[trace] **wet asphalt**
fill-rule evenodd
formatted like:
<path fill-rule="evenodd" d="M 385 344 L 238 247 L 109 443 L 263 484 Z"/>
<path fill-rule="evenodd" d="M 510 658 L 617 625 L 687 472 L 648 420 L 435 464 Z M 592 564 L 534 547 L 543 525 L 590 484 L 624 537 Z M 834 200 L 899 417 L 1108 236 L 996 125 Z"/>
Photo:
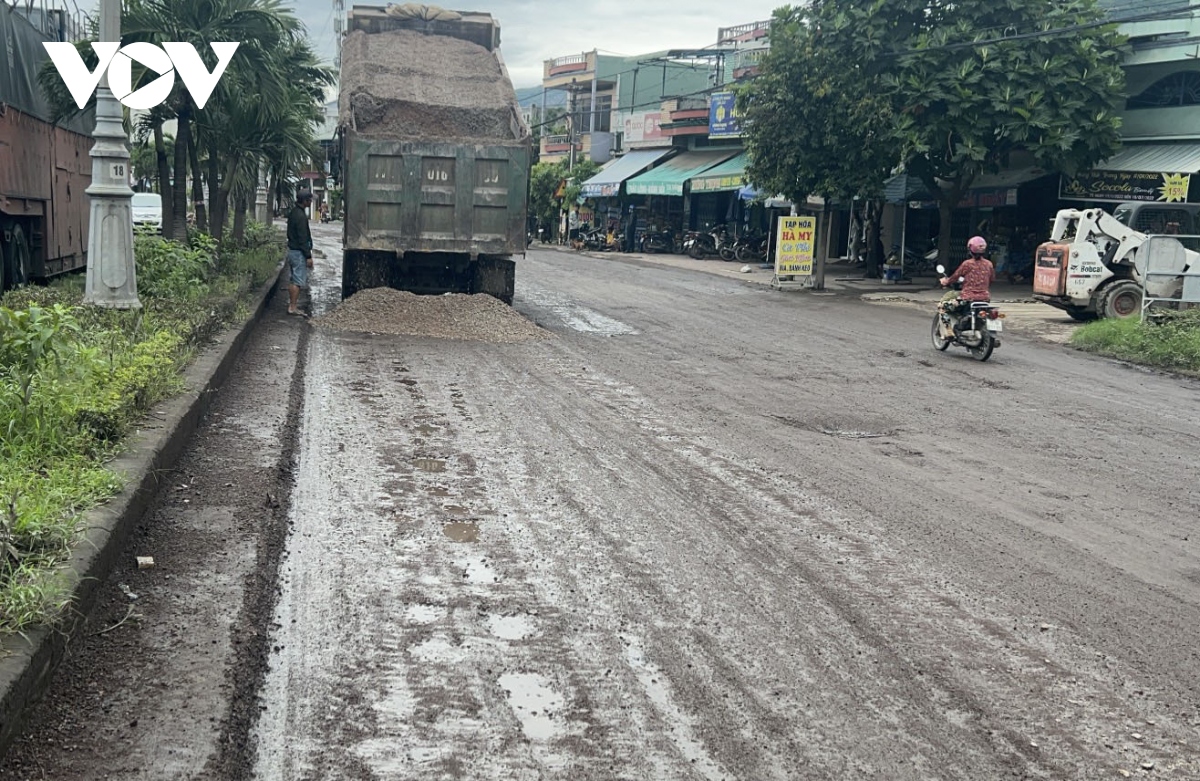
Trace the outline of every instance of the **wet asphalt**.
<path fill-rule="evenodd" d="M 886 779 L 1096 778 L 1153 763 L 1159 777 L 1200 777 L 1199 608 L 1198 512 L 1197 385 L 1011 337 L 988 365 L 928 347 L 926 316 L 804 294 L 785 294 L 685 272 L 541 249 L 520 262 L 515 307 L 557 336 L 546 342 L 503 346 L 313 332 L 307 357 L 306 396 L 275 642 L 257 733 L 257 778 Z M 314 303 L 317 312 L 336 303 L 336 273 L 324 263 Z"/>
<path fill-rule="evenodd" d="M 546 341 L 504 345 L 339 333 L 277 317 L 273 326 L 297 350 L 304 381 L 292 384 L 287 527 L 266 635 L 266 669 L 255 688 L 243 683 L 259 666 L 235 653 L 205 672 L 194 656 L 186 669 L 159 652 L 152 681 L 126 675 L 125 687 L 242 680 L 208 694 L 221 727 L 197 731 L 194 746 L 172 721 L 173 743 L 197 756 L 176 778 L 333 779 L 970 779 L 1200 778 L 1200 538 L 1198 382 L 1134 369 L 1013 335 L 987 364 L 930 348 L 926 313 L 804 293 L 782 293 L 692 272 L 539 248 L 518 263 L 516 308 L 555 335 Z M 115 730 L 102 748 L 80 737 L 67 778 L 154 778 L 101 758 L 119 752 L 125 731 Z M 318 314 L 339 302 L 337 226 L 313 226 L 319 249 L 311 307 Z M 289 408 L 287 390 L 226 392 L 246 407 Z M 245 720 L 217 713 L 221 693 L 259 710 L 245 736 L 229 735 Z M 188 582 L 189 595 L 205 604 L 230 604 L 227 584 Z M 138 666 L 128 644 L 159 647 L 149 621 L 124 637 L 123 665 Z M 54 766 L 55 746 L 41 745 L 20 768 Z M 81 695 L 59 692 L 103 722 L 108 712 Z M 245 762 L 217 762 L 233 744 Z M 274 432 L 250 438 L 261 449 Z"/>

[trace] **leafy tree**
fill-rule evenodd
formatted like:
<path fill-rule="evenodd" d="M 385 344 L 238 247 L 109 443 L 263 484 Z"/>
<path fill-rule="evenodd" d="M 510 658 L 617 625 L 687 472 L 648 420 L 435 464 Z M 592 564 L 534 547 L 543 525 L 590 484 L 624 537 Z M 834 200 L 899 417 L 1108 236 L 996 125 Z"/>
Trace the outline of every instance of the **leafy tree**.
<path fill-rule="evenodd" d="M 759 74 L 739 91 L 738 100 L 744 128 L 743 138 L 752 158 L 746 175 L 763 191 L 782 194 L 799 204 L 810 195 L 845 201 L 879 195 L 883 182 L 900 160 L 890 137 L 892 118 L 890 102 L 869 84 L 845 72 L 844 68 L 857 68 L 826 51 L 812 23 L 815 9 L 784 7 L 775 12 L 770 33 L 771 47 L 762 60 Z"/>
<path fill-rule="evenodd" d="M 558 214 L 560 210 L 559 200 L 555 198 L 555 194 L 563 178 L 563 167 L 557 163 L 535 163 L 531 170 L 530 185 L 529 211 L 542 223 L 550 225 L 556 224 Z"/>
<path fill-rule="evenodd" d="M 159 187 L 158 192 L 165 191 L 159 178 L 158 155 L 155 143 L 151 142 L 147 137 L 139 134 L 130 148 L 130 163 L 135 177 L 141 185 L 152 181 Z M 163 162 L 173 153 L 174 140 L 169 134 L 165 134 L 162 140 L 164 151 Z"/>
<path fill-rule="evenodd" d="M 832 201 L 849 202 L 859 199 L 868 205 L 867 212 L 876 216 L 882 211 L 877 203 L 885 180 L 900 160 L 890 137 L 893 117 L 888 97 L 862 77 L 858 62 L 845 62 L 824 51 L 817 27 L 812 23 L 813 9 L 784 7 L 776 10 L 771 31 L 772 46 L 765 57 L 759 75 L 739 92 L 739 104 L 744 117 L 744 140 L 752 155 L 748 176 L 760 189 L 788 196 L 795 203 L 802 203 L 811 193 Z M 884 260 L 874 252 L 881 225 L 877 216 L 869 221 L 868 242 L 872 276 L 878 276 L 878 265 Z"/>
<path fill-rule="evenodd" d="M 235 226 L 244 225 L 246 212 L 253 201 L 260 168 L 284 190 L 282 183 L 301 169 L 315 153 L 314 129 L 323 119 L 324 90 L 335 81 L 331 69 L 318 64 L 297 17 L 276 0 L 126 0 L 123 5 L 121 42 L 145 41 L 157 44 L 167 41 L 191 41 L 210 69 L 216 63 L 207 42 L 229 40 L 242 43 L 203 110 L 196 108 L 179 78 L 167 102 L 138 116 L 134 135 L 140 145 L 152 138 L 159 190 L 164 196 L 164 236 L 185 236 L 189 171 L 198 227 L 220 239 L 233 201 Z M 39 74 L 39 83 L 58 120 L 80 113 L 52 64 L 48 61 Z M 161 75 L 133 63 L 134 89 L 156 80 Z M 88 41 L 76 44 L 85 62 L 93 69 L 97 60 Z M 150 164 L 149 157 L 135 147 L 135 161 L 141 178 Z M 173 143 L 162 127 L 176 120 L 178 143 Z M 207 182 L 212 220 L 206 220 L 203 196 Z"/>
<path fill-rule="evenodd" d="M 582 194 L 582 184 L 596 174 L 602 166 L 588 159 L 576 161 L 573 170 L 567 171 L 564 163 L 563 167 L 564 177 L 568 180 L 567 185 L 564 189 L 564 195 L 562 200 L 564 208 L 577 202 Z"/>
<path fill-rule="evenodd" d="M 1073 173 L 1108 157 L 1120 146 L 1118 110 L 1123 99 L 1122 38 L 1112 25 L 1097 25 L 1104 17 L 1094 0 L 953 0 L 815 0 L 805 10 L 784 9 L 772 29 L 772 51 L 763 66 L 764 77 L 790 62 L 783 47 L 828 79 L 812 76 L 790 97 L 779 83 L 773 91 L 752 86 L 745 100 L 750 127 L 774 111 L 790 117 L 812 117 L 794 102 L 826 98 L 832 122 L 818 126 L 818 141 L 811 148 L 772 139 L 763 131 L 749 129 L 762 161 L 754 164 L 763 184 L 786 179 L 789 164 L 803 172 L 793 187 L 810 184 L 812 171 L 824 173 L 817 186 L 836 175 L 844 159 L 862 162 L 864 133 L 889 156 L 919 178 L 939 202 L 942 237 L 949 237 L 952 211 L 979 175 L 1000 170 L 1016 152 L 1027 152 L 1043 168 Z M 865 99 L 868 108 L 865 123 L 853 123 Z M 940 242 L 940 259 L 947 260 L 951 244 Z"/>
<path fill-rule="evenodd" d="M 531 171 L 529 211 L 541 222 L 551 225 L 556 225 L 561 211 L 580 199 L 582 188 L 582 183 L 599 171 L 600 166 L 590 160 L 577 161 L 572 170 L 568 171 L 568 164 L 564 162 L 534 164 Z M 557 196 L 560 186 L 565 179 L 568 183 L 563 189 L 562 198 Z"/>

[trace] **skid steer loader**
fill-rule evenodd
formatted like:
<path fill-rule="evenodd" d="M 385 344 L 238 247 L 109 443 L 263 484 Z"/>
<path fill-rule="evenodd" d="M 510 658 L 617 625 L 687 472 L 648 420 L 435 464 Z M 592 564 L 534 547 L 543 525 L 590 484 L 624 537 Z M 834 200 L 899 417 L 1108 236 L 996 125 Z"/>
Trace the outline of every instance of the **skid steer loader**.
<path fill-rule="evenodd" d="M 1190 268 L 1200 268 L 1200 253 L 1186 247 L 1184 240 L 1161 237 L 1149 243 L 1150 235 L 1136 230 L 1099 208 L 1085 210 L 1067 209 L 1058 211 L 1049 241 L 1039 246 L 1036 255 L 1033 285 L 1034 298 L 1066 311 L 1073 319 L 1120 318 L 1141 315 L 1143 287 L 1152 298 L 1168 298 L 1178 296 L 1183 284 L 1182 278 L 1157 276 L 1158 272 L 1184 273 Z M 1144 271 L 1152 266 L 1157 275 L 1147 281 Z M 1133 204 L 1125 206 L 1126 221 L 1131 221 Z"/>

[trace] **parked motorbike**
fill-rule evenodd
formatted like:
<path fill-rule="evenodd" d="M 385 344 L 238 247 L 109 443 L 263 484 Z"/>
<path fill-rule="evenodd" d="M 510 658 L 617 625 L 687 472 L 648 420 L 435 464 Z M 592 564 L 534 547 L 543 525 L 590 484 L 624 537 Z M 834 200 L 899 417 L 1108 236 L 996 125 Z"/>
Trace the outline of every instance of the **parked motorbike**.
<path fill-rule="evenodd" d="M 659 231 L 657 232 L 648 232 L 642 235 L 641 240 L 641 251 L 647 253 L 668 253 L 673 251 L 675 243 L 673 234 L 669 231 Z"/>
<path fill-rule="evenodd" d="M 965 348 L 977 361 L 988 361 L 994 349 L 1000 346 L 999 334 L 1003 331 L 1004 314 L 989 302 L 968 302 L 961 299 L 940 304 L 933 320 L 931 335 L 932 343 L 935 349 L 945 351 L 952 344 Z M 945 280 L 947 271 L 943 265 L 937 265 L 936 270 Z M 954 285 L 955 290 L 961 289 L 962 280 L 961 276 Z"/>
<path fill-rule="evenodd" d="M 711 234 L 715 243 L 717 255 L 724 261 L 730 262 L 736 260 L 736 241 L 725 226 L 721 225 L 714 229 Z"/>
<path fill-rule="evenodd" d="M 767 257 L 769 237 L 754 235 L 746 235 L 736 241 L 735 246 L 735 258 L 741 262 L 761 262 Z"/>
<path fill-rule="evenodd" d="M 717 254 L 717 247 L 715 239 L 712 234 L 699 231 L 691 231 L 686 234 L 683 246 L 685 252 L 694 259 L 703 259 L 708 256 Z"/>

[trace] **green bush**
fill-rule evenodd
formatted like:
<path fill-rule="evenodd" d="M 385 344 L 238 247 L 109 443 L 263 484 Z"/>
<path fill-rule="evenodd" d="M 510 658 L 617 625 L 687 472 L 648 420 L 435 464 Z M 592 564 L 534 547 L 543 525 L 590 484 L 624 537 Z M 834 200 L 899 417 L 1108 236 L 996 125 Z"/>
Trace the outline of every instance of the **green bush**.
<path fill-rule="evenodd" d="M 207 240 L 189 247 L 181 243 L 167 240 L 155 235 L 138 235 L 135 239 L 135 254 L 137 269 L 137 282 L 139 295 L 193 301 L 203 297 L 207 292 L 207 283 L 217 267 L 211 239 L 198 234 L 197 239 L 202 237 Z"/>
<path fill-rule="evenodd" d="M 54 620 L 70 600 L 56 569 L 78 541 L 83 513 L 121 489 L 121 479 L 103 467 L 135 423 L 153 404 L 181 390 L 183 368 L 197 349 L 236 317 L 243 299 L 273 274 L 283 256 L 278 229 L 256 228 L 249 247 L 218 252 L 215 242 L 202 233 L 190 237 L 187 245 L 144 234 L 134 238 L 141 310 L 123 311 L 82 305 L 83 283 L 75 276 L 45 287 L 26 287 L 0 296 L 0 632 L 11 632 Z"/>
<path fill-rule="evenodd" d="M 1136 318 L 1102 320 L 1082 326 L 1072 335 L 1072 344 L 1081 349 L 1151 366 L 1189 372 L 1200 372 L 1200 310 L 1172 311 L 1155 312 L 1144 324 Z"/>

